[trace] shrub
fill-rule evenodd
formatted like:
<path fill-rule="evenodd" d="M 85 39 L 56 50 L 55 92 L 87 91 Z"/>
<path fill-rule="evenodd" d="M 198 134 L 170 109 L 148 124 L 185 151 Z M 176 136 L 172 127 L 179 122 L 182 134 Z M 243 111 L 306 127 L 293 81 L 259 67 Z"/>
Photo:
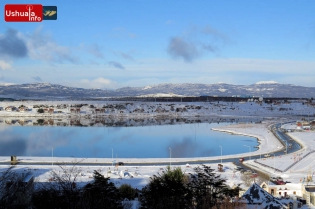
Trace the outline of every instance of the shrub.
<path fill-rule="evenodd" d="M 120 191 L 121 196 L 123 199 L 127 198 L 129 200 L 133 200 L 135 197 L 135 189 L 130 186 L 132 185 L 126 184 L 122 184 L 119 188 L 119 193 Z"/>

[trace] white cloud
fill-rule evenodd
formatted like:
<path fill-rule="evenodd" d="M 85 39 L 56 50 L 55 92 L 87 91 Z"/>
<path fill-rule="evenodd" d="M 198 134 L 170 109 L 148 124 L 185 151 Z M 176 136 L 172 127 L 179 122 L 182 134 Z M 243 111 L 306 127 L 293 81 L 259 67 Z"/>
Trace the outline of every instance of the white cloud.
<path fill-rule="evenodd" d="M 26 43 L 26 44 L 28 51 L 28 55 L 31 59 L 44 61 L 49 62 L 53 62 L 62 63 L 66 61 L 72 63 L 78 63 L 78 58 L 74 56 L 72 52 L 69 47 L 59 45 L 47 34 L 42 33 L 42 29 L 43 28 L 39 27 L 31 34 L 25 34 L 19 33 L 19 35 Z"/>
<path fill-rule="evenodd" d="M 15 83 L 12 83 L 0 82 L 0 85 L 4 86 L 15 85 Z"/>
<path fill-rule="evenodd" d="M 8 70 L 12 69 L 12 68 L 11 64 L 3 60 L 0 60 L 0 70 Z"/>
<path fill-rule="evenodd" d="M 117 88 L 118 86 L 118 84 L 114 81 L 101 77 L 98 77 L 98 78 L 91 80 L 87 79 L 83 79 L 78 82 L 79 85 L 76 85 L 77 87 L 80 86 L 82 87 L 83 84 L 84 88 L 95 88 L 100 89 Z"/>

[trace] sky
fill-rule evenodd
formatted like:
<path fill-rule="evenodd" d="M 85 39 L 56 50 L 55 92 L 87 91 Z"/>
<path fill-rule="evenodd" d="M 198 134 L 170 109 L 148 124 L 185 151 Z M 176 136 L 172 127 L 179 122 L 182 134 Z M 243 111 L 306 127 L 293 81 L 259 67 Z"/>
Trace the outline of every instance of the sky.
<path fill-rule="evenodd" d="M 22 22 L 6 22 L 0 19 L 0 84 L 14 84 L 46 82 L 74 87 L 89 88 L 112 89 L 124 87 L 140 87 L 165 83 L 199 83 L 208 84 L 221 83 L 249 85 L 261 81 L 275 81 L 279 83 L 315 87 L 315 0 L 293 0 L 221 0 L 186 0 L 182 1 L 168 0 L 100 0 L 72 2 L 59 0 L 33 1 L 12 1 L 2 2 L 4 8 L 4 4 L 20 4 L 37 3 L 46 6 L 57 6 L 57 20 L 48 20 L 34 23 Z M 4 9 L 0 9 L 0 16 L 4 18 Z"/>

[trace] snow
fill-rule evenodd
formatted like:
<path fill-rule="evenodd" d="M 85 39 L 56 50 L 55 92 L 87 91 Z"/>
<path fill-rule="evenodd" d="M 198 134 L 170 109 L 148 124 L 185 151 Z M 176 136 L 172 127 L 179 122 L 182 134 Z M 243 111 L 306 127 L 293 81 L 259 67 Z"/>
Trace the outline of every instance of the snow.
<path fill-rule="evenodd" d="M 98 113 L 97 116 L 112 117 L 117 117 L 117 112 L 122 111 L 120 116 L 129 117 L 151 117 L 164 115 L 172 117 L 189 117 L 199 115 L 205 116 L 240 117 L 248 116 L 269 117 L 278 117 L 280 116 L 289 118 L 296 116 L 306 116 L 315 114 L 315 110 L 314 106 L 306 105 L 304 100 L 298 101 L 292 100 L 289 104 L 282 102 L 279 105 L 255 102 L 247 102 L 249 99 L 244 99 L 242 103 L 236 102 L 173 102 L 169 101 L 161 102 L 128 102 L 106 101 L 20 101 L 10 102 L 8 101 L 0 102 L 0 107 L 4 108 L 8 106 L 12 106 L 19 107 L 21 104 L 31 109 L 30 111 L 24 112 L 19 112 L 15 111 L 11 112 L 4 111 L 0 111 L 0 117 L 62 117 L 83 116 L 96 117 L 96 113 L 93 113 L 93 108 L 89 108 L 90 104 L 97 108 L 101 108 L 104 106 L 111 105 L 114 107 L 106 108 L 106 113 Z M 54 114 L 40 114 L 37 112 L 38 108 L 34 108 L 34 105 L 47 105 L 48 107 L 52 106 L 55 110 Z M 71 106 L 76 104 L 84 104 L 81 113 L 74 114 L 70 112 Z M 125 106 L 129 105 L 127 109 L 119 110 L 113 106 L 121 105 Z M 66 105 L 66 108 L 58 109 L 56 105 Z M 178 107 L 186 109 L 183 111 L 175 111 Z M 139 107 L 143 111 L 139 112 Z M 58 110 L 63 112 L 57 113 Z M 162 95 L 154 95 L 157 97 Z M 155 111 L 159 108 L 159 112 Z M 174 95 L 172 94 L 168 94 L 169 96 Z M 175 108 L 170 108 L 172 106 Z"/>
<path fill-rule="evenodd" d="M 154 94 L 149 94 L 137 96 L 138 97 L 185 97 L 185 96 L 177 94 L 170 93 L 166 94 L 168 93 L 158 93 Z"/>
<path fill-rule="evenodd" d="M 78 165 L 77 167 L 79 176 L 76 182 L 80 185 L 84 185 L 92 181 L 93 173 L 94 169 L 106 177 L 110 177 L 111 181 L 113 181 L 118 188 L 122 184 L 129 184 L 135 188 L 141 189 L 149 183 L 150 179 L 153 175 L 162 174 L 166 167 L 167 166 L 121 166 L 117 167 L 113 166 L 82 166 Z M 51 181 L 51 172 L 53 171 L 58 174 L 62 175 L 62 170 L 71 168 L 72 166 L 68 165 L 64 166 L 60 166 L 53 164 L 55 165 L 16 165 L 14 169 L 17 172 L 22 172 L 29 171 L 35 178 L 35 182 L 47 182 Z M 233 169 L 231 169 L 235 166 L 231 163 L 223 163 L 224 168 L 225 172 L 221 173 L 223 178 L 233 178 L 236 183 L 240 182 L 240 179 L 233 174 Z M 172 168 L 177 167 L 181 167 L 182 171 L 188 174 L 194 172 L 193 169 L 198 165 L 191 165 L 188 167 L 185 165 L 181 165 L 179 166 L 172 166 Z M 8 168 L 8 166 L 0 165 L 0 172 Z M 211 166 L 212 168 L 216 168 L 217 164 L 206 164 Z"/>
<path fill-rule="evenodd" d="M 306 132 L 292 132 L 287 134 L 302 145 L 302 149 L 293 153 L 287 154 L 280 156 L 258 159 L 254 161 L 248 161 L 243 163 L 254 167 L 257 169 L 261 169 L 274 176 L 279 176 L 283 177 L 287 181 L 294 183 L 302 183 L 308 175 L 314 175 L 313 171 L 315 170 L 315 145 L 314 141 L 315 136 L 315 132 L 308 131 Z M 287 128 L 293 125 L 292 124 L 288 124 Z M 313 181 L 315 180 L 313 177 Z"/>
<path fill-rule="evenodd" d="M 243 103 L 229 102 L 221 102 L 217 103 L 201 102 L 186 103 L 176 102 L 148 102 L 144 103 L 140 102 L 80 101 L 20 101 L 10 102 L 0 102 L 0 107 L 4 108 L 8 106 L 13 106 L 17 107 L 23 104 L 32 109 L 27 112 L 13 112 L 0 111 L 0 117 L 5 121 L 9 122 L 15 119 L 24 120 L 34 120 L 31 118 L 58 118 L 66 122 L 70 117 L 77 117 L 81 120 L 85 117 L 104 117 L 145 118 L 152 118 L 164 116 L 171 117 L 197 117 L 201 115 L 204 117 L 219 117 L 224 118 L 228 117 L 239 118 L 246 117 L 250 118 L 265 117 L 261 123 L 253 124 L 246 123 L 228 125 L 215 128 L 214 130 L 235 134 L 241 134 L 257 138 L 259 142 L 259 150 L 235 155 L 232 157 L 248 157 L 254 154 L 264 154 L 282 149 L 283 145 L 278 140 L 269 130 L 270 125 L 281 122 L 296 121 L 308 115 L 314 115 L 315 111 L 314 107 L 303 104 L 303 101 L 293 101 L 289 104 L 272 105 L 263 103 L 247 102 Z M 287 134 L 301 144 L 303 148 L 297 152 L 277 157 L 273 157 L 244 161 L 245 164 L 273 176 L 280 176 L 294 184 L 301 185 L 309 173 L 315 170 L 315 131 L 305 131 L 303 132 L 292 132 Z M 118 186 L 124 183 L 129 184 L 134 187 L 140 189 L 149 183 L 150 177 L 160 172 L 166 166 L 128 166 L 129 163 L 135 163 L 139 164 L 148 163 L 169 163 L 171 159 L 159 158 L 125 158 L 121 158 L 116 161 L 121 161 L 127 164 L 127 166 L 121 166 L 117 167 L 109 166 L 78 166 L 81 174 L 78 179 L 79 183 L 85 184 L 92 180 L 93 170 L 99 170 L 104 176 L 109 176 L 114 183 Z M 59 172 L 61 170 L 55 163 L 70 163 L 75 160 L 79 161 L 84 160 L 85 163 L 112 163 L 112 158 L 98 158 L 78 159 L 54 157 L 53 159 L 48 157 L 31 157 L 19 156 L 18 159 L 22 162 L 27 162 L 31 164 L 27 165 L 16 165 L 15 170 L 19 172 L 30 171 L 35 175 L 36 181 L 41 182 L 49 181 L 51 177 L 51 171 Z M 194 164 L 187 167 L 186 162 L 198 162 L 202 163 L 203 160 L 220 160 L 221 155 L 216 157 L 194 158 L 172 158 L 171 162 L 183 163 L 179 166 L 187 173 L 191 173 L 198 164 Z M 242 182 L 239 172 L 234 172 L 235 165 L 231 163 L 223 163 L 225 173 L 220 173 L 222 177 L 226 178 L 229 184 L 237 184 Z M 39 114 L 33 106 L 41 104 L 51 106 L 56 110 L 57 105 L 66 104 L 66 108 L 59 110 L 63 113 L 45 114 Z M 95 114 L 88 105 L 93 105 L 97 108 L 101 108 L 105 105 L 123 105 L 127 108 L 120 111 L 124 112 L 119 116 L 117 108 L 106 108 L 105 114 Z M 76 104 L 88 104 L 81 108 L 81 113 L 74 114 L 70 112 L 70 106 Z M 52 162 L 53 161 L 54 165 L 31 165 L 32 162 Z M 0 162 L 9 162 L 11 156 L 0 156 Z M 285 129 L 290 129 L 295 126 L 293 122 L 281 126 Z M 187 111 L 179 112 L 175 112 L 176 108 L 185 108 Z M 0 171 L 9 167 L 6 165 L 0 165 Z M 217 164 L 207 164 L 213 168 L 217 168 Z M 225 160 L 233 156 L 221 156 Z M 280 108 L 288 108 L 285 110 L 280 110 Z M 156 112 L 159 108 L 162 112 Z"/>
<path fill-rule="evenodd" d="M 263 84 L 280 84 L 278 82 L 274 81 L 261 81 L 254 83 L 258 85 Z"/>
<path fill-rule="evenodd" d="M 144 90 L 151 89 L 153 87 L 151 86 L 146 86 L 142 89 Z"/>

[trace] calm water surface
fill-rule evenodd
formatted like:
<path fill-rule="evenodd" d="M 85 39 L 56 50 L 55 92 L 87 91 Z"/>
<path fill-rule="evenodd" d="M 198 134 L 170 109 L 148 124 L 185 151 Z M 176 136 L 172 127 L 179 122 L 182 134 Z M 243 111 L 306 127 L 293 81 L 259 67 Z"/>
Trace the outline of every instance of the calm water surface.
<path fill-rule="evenodd" d="M 63 157 L 91 157 L 112 158 L 112 148 L 114 157 L 123 158 L 163 158 L 170 157 L 170 147 L 172 157 L 176 158 L 191 157 L 195 157 L 218 156 L 222 154 L 219 146 L 222 146 L 223 155 L 248 152 L 249 148 L 243 145 L 251 146 L 251 150 L 257 150 L 253 147 L 258 145 L 256 138 L 228 134 L 220 132 L 212 131 L 210 128 L 225 125 L 221 123 L 219 124 L 200 123 L 198 124 L 187 124 L 127 127 L 84 127 L 24 126 L 0 126 L 0 156 L 8 156 L 12 155 L 23 156 L 52 156 L 52 148 L 54 156 Z"/>

